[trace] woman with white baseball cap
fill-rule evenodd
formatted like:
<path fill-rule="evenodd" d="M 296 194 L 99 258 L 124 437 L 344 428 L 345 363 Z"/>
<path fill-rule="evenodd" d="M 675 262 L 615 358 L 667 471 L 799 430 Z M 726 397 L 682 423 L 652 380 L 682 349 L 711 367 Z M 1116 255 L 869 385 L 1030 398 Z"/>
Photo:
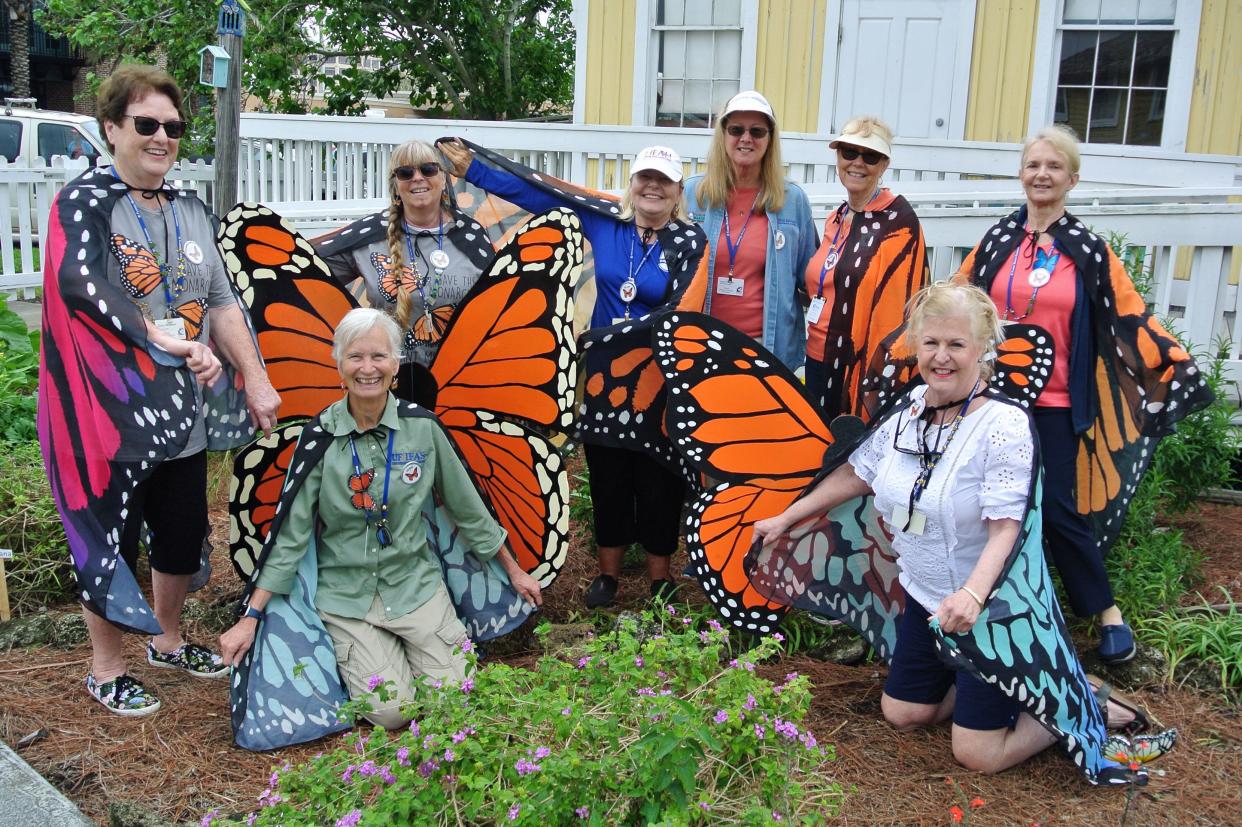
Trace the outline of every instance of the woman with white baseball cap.
<path fill-rule="evenodd" d="M 768 100 L 757 91 L 742 91 L 728 100 L 717 118 L 708 155 L 706 174 L 692 177 L 685 184 L 691 217 L 702 225 L 715 250 L 708 263 L 709 286 L 704 311 L 761 342 L 792 370 L 802 365 L 805 357 L 805 327 L 798 292 L 802 275 L 816 249 L 818 238 L 807 196 L 799 186 L 784 179 L 777 119 Z"/>
<path fill-rule="evenodd" d="M 805 270 L 805 286 L 809 301 L 807 320 L 806 384 L 809 397 L 822 407 L 829 421 L 841 414 L 853 414 L 868 419 L 875 413 L 868 405 L 864 381 L 883 359 L 882 344 L 902 325 L 907 301 L 929 281 L 923 237 L 917 216 L 907 200 L 883 186 L 882 178 L 891 160 L 892 130 L 878 117 L 864 116 L 851 119 L 828 146 L 835 151 L 837 176 L 846 192 L 846 201 L 831 213 L 824 227 L 823 242 Z"/>
<path fill-rule="evenodd" d="M 458 178 L 531 212 L 559 208 L 577 213 L 592 250 L 596 293 L 591 329 L 617 327 L 607 335 L 618 338 L 643 324 L 639 321 L 660 307 L 675 303 L 688 289 L 707 244 L 702 230 L 686 217 L 682 161 L 677 152 L 664 146 L 642 148 L 631 163 L 629 185 L 618 203 L 524 167 L 487 150 L 456 140 L 438 142 Z M 580 416 L 578 430 L 590 475 L 590 489 L 600 573 L 588 587 L 585 598 L 588 609 L 610 605 L 616 597 L 623 553 L 634 542 L 645 548 L 652 597 L 667 599 L 674 591 L 669 559 L 678 546 L 685 484 L 682 477 L 655 459 L 651 451 L 634 450 L 622 431 L 632 431 L 636 423 L 614 417 L 624 407 Z M 613 382 L 623 371 L 616 361 L 600 372 L 591 365 L 604 350 L 597 346 L 586 352 L 589 396 L 593 380 Z M 663 383 L 636 388 L 644 397 L 643 419 L 658 423 L 663 419 L 655 401 Z M 625 398 L 630 389 L 617 385 L 611 393 L 596 393 L 592 398 Z"/>

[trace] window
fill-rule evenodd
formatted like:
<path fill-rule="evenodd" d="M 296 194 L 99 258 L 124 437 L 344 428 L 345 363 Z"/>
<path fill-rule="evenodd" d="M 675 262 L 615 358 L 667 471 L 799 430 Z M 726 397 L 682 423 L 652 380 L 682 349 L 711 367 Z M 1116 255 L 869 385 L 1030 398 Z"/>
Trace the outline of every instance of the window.
<path fill-rule="evenodd" d="M 707 127 L 712 125 L 715 114 L 742 87 L 743 27 L 743 0 L 657 0 L 652 31 L 652 58 L 655 69 L 655 125 L 674 127 Z"/>
<path fill-rule="evenodd" d="M 1160 146 L 1164 141 L 1165 114 L 1176 35 L 1177 0 L 1065 0 L 1060 26 L 1061 44 L 1054 114 L 1054 121 L 1070 125 L 1085 142 Z"/>
<path fill-rule="evenodd" d="M 0 120 L 0 156 L 9 162 L 13 162 L 21 154 L 22 124 L 19 120 Z"/>
<path fill-rule="evenodd" d="M 86 157 L 91 166 L 99 153 L 82 132 L 70 125 L 54 123 L 40 123 L 37 127 L 38 154 L 50 162 L 53 156 L 60 155 L 73 159 Z"/>

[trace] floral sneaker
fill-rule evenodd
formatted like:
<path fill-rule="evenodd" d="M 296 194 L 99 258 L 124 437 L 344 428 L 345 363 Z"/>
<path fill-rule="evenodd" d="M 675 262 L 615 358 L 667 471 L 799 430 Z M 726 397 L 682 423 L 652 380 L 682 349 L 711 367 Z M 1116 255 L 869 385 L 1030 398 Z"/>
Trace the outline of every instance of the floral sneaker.
<path fill-rule="evenodd" d="M 217 678 L 226 676 L 229 668 L 224 663 L 221 657 L 205 647 L 186 642 L 172 652 L 164 653 L 157 651 L 152 643 L 147 642 L 147 660 L 152 666 L 182 670 L 195 677 Z"/>
<path fill-rule="evenodd" d="M 93 674 L 86 676 L 86 687 L 90 695 L 115 714 L 134 717 L 153 714 L 161 708 L 161 701 L 138 681 L 128 675 L 123 674 L 112 680 L 101 684 L 97 683 Z"/>

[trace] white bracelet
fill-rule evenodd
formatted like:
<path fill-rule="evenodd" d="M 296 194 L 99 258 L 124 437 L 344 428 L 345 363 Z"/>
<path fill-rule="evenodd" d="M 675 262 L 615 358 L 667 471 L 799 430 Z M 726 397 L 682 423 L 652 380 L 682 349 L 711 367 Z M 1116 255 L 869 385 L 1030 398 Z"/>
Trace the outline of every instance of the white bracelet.
<path fill-rule="evenodd" d="M 979 595 L 975 593 L 972 589 L 967 586 L 963 585 L 962 590 L 968 593 L 976 602 L 979 605 L 980 609 L 984 608 L 984 602 Z"/>

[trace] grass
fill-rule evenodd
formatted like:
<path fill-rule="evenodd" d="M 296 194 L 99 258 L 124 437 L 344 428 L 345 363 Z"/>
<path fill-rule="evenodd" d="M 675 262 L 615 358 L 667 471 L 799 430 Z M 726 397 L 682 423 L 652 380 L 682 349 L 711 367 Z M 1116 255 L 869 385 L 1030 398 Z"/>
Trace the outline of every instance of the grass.
<path fill-rule="evenodd" d="M 74 581 L 63 529 L 51 495 L 38 444 L 33 442 L 5 445 L 0 455 L 0 547 L 13 549 L 14 557 L 5 564 L 12 611 L 17 616 L 72 598 Z"/>
<path fill-rule="evenodd" d="M 1242 616 L 1229 594 L 1222 588 L 1226 610 L 1215 609 L 1205 601 L 1203 606 L 1188 609 L 1164 611 L 1147 617 L 1136 617 L 1135 627 L 1142 637 L 1162 649 L 1168 656 L 1168 677 L 1173 679 L 1179 668 L 1196 660 L 1219 677 L 1221 690 L 1237 692 L 1242 689 Z"/>

